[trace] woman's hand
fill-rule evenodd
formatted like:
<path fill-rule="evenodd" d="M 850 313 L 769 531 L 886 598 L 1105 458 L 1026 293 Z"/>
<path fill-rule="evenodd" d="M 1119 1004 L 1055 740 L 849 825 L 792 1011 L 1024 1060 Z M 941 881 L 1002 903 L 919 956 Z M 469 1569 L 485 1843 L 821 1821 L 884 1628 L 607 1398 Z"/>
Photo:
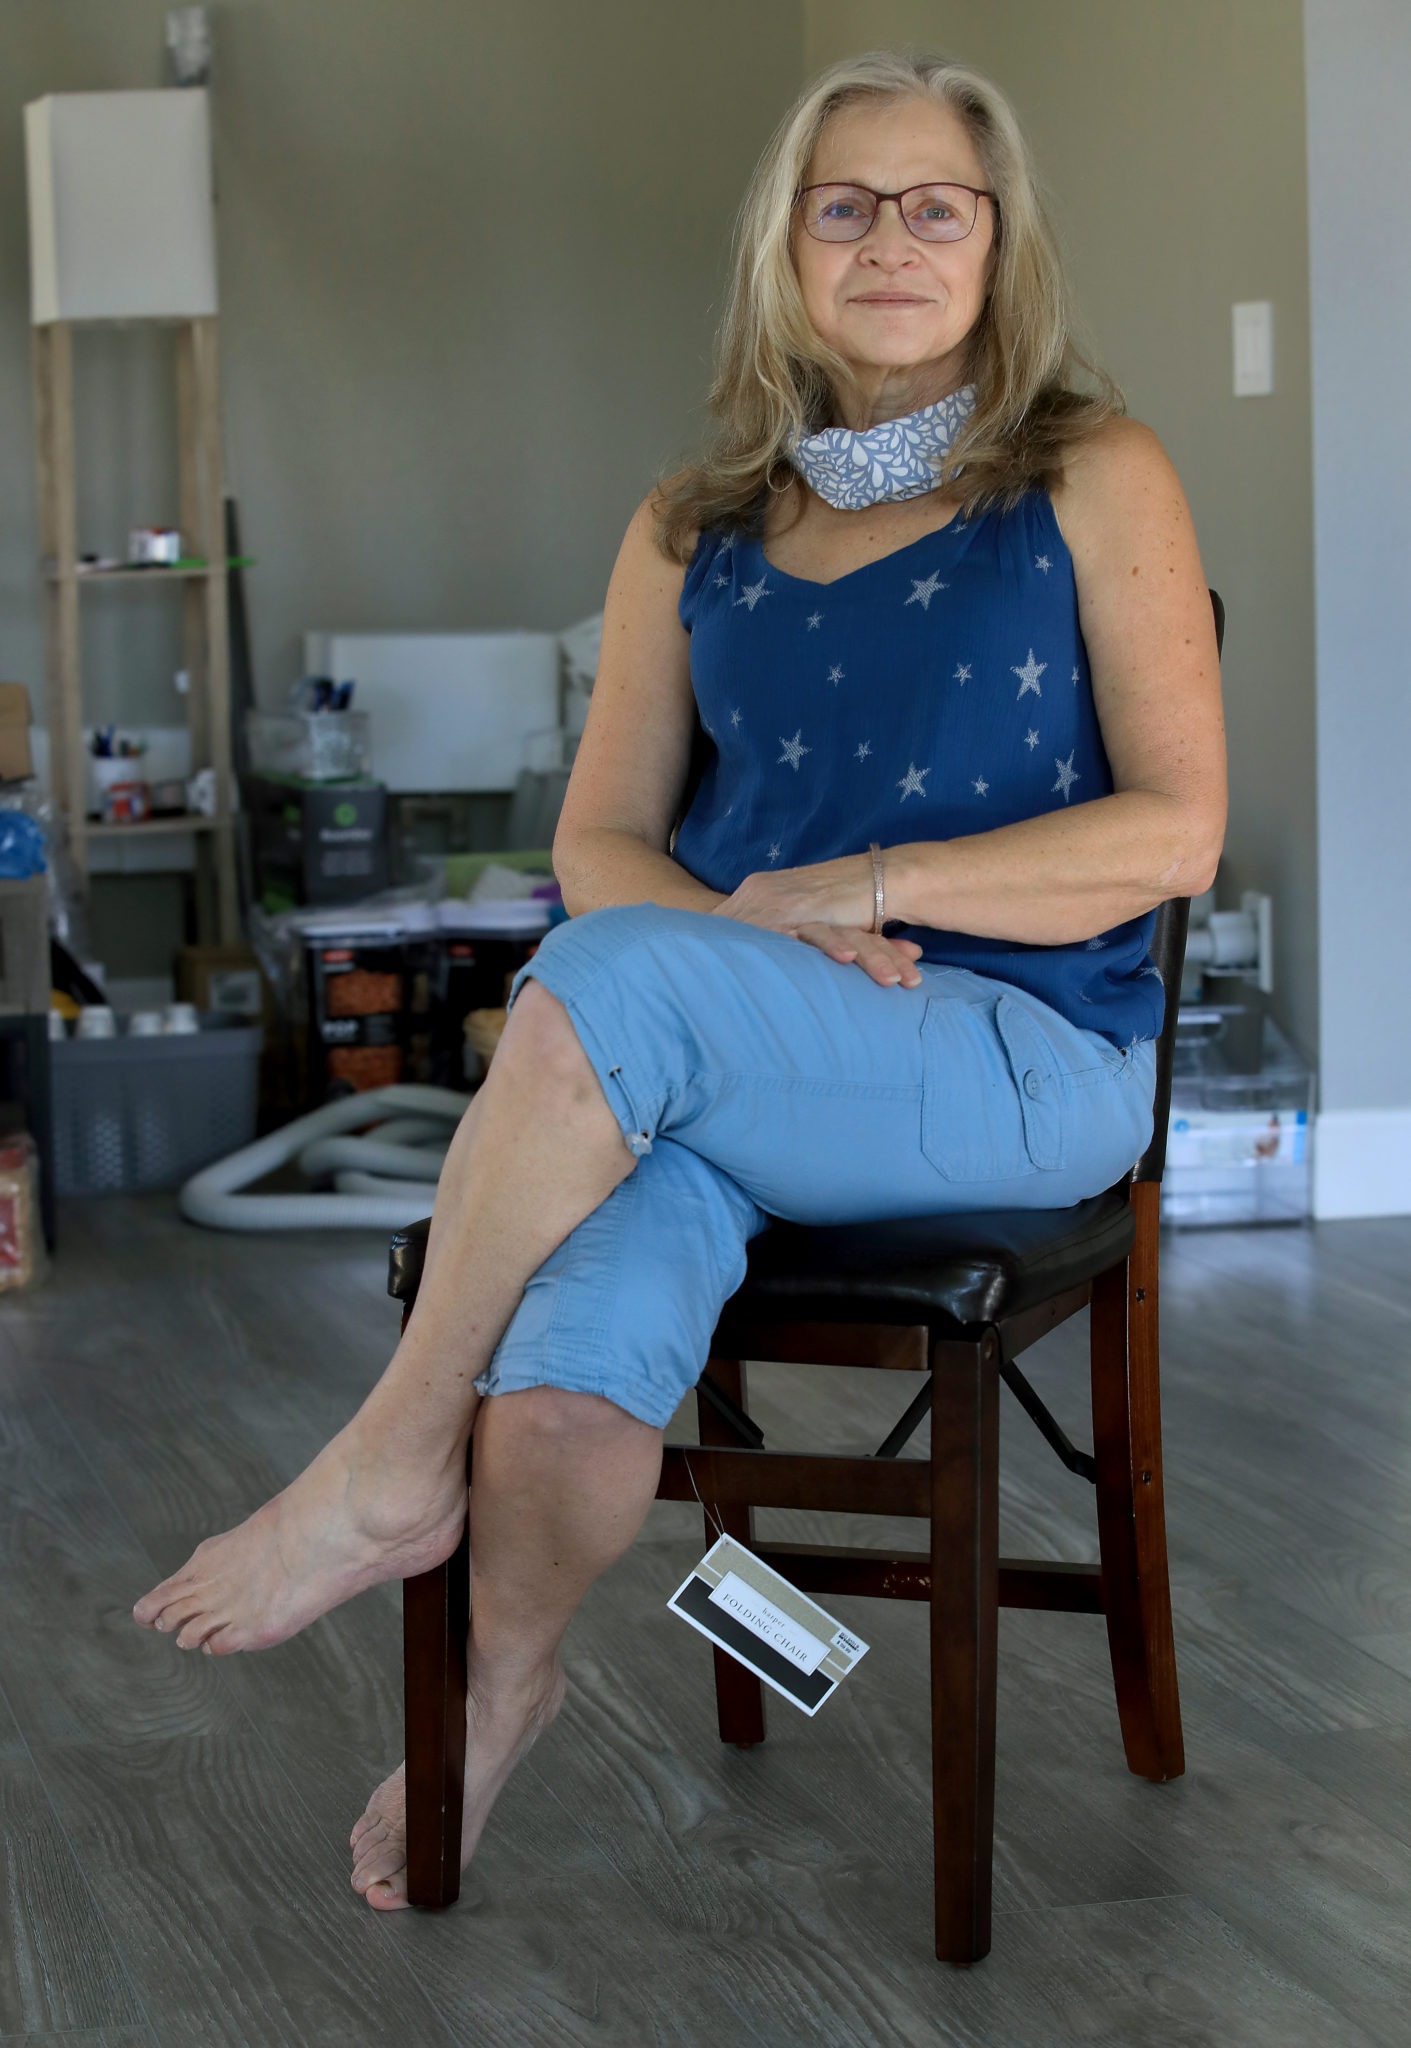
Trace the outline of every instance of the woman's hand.
<path fill-rule="evenodd" d="M 865 854 L 792 869 L 757 872 L 746 877 L 734 893 L 717 905 L 714 912 L 797 937 L 843 964 L 857 964 L 879 984 L 916 987 L 922 979 L 916 965 L 922 949 L 913 941 L 888 939 L 870 930 L 875 903 L 871 858 Z"/>

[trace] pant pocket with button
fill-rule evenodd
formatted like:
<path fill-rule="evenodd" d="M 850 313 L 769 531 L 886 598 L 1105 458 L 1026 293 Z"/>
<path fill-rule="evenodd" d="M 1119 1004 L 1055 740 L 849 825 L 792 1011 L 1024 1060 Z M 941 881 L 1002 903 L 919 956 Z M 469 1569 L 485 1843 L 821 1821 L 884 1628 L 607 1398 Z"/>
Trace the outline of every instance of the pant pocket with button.
<path fill-rule="evenodd" d="M 1026 1175 L 1033 1170 L 1022 1096 L 1006 1045 L 997 1031 L 993 1004 L 972 1004 L 956 997 L 928 1000 L 922 1023 L 921 1149 L 930 1163 L 947 1181 L 971 1183 L 1012 1179 Z"/>

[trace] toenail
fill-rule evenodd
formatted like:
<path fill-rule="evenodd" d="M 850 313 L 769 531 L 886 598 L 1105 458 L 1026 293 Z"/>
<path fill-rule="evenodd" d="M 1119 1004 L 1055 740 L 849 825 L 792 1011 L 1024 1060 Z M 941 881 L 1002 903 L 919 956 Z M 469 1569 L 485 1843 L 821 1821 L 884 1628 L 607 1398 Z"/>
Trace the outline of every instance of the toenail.
<path fill-rule="evenodd" d="M 162 1617 L 158 1616 L 154 1623 L 154 1627 L 159 1631 L 164 1630 L 165 1624 Z"/>

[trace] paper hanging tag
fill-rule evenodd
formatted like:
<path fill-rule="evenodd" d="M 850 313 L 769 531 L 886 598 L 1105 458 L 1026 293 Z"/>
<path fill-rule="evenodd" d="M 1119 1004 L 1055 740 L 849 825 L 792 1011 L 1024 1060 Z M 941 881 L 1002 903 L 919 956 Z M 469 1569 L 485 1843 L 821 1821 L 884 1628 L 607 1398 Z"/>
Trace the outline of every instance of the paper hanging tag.
<path fill-rule="evenodd" d="M 720 1537 L 667 1602 L 670 1609 L 808 1715 L 814 1715 L 867 1652 L 868 1646 L 747 1548 L 728 1536 Z"/>

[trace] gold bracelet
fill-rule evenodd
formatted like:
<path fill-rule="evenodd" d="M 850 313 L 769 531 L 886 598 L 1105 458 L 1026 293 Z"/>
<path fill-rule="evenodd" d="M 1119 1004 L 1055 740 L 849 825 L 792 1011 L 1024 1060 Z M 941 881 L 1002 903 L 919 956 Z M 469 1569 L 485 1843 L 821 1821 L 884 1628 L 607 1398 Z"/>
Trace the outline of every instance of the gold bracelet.
<path fill-rule="evenodd" d="M 870 848 L 873 870 L 874 892 L 874 917 L 871 929 L 875 934 L 881 934 L 885 920 L 884 873 L 882 854 L 878 842 L 871 842 Z"/>

